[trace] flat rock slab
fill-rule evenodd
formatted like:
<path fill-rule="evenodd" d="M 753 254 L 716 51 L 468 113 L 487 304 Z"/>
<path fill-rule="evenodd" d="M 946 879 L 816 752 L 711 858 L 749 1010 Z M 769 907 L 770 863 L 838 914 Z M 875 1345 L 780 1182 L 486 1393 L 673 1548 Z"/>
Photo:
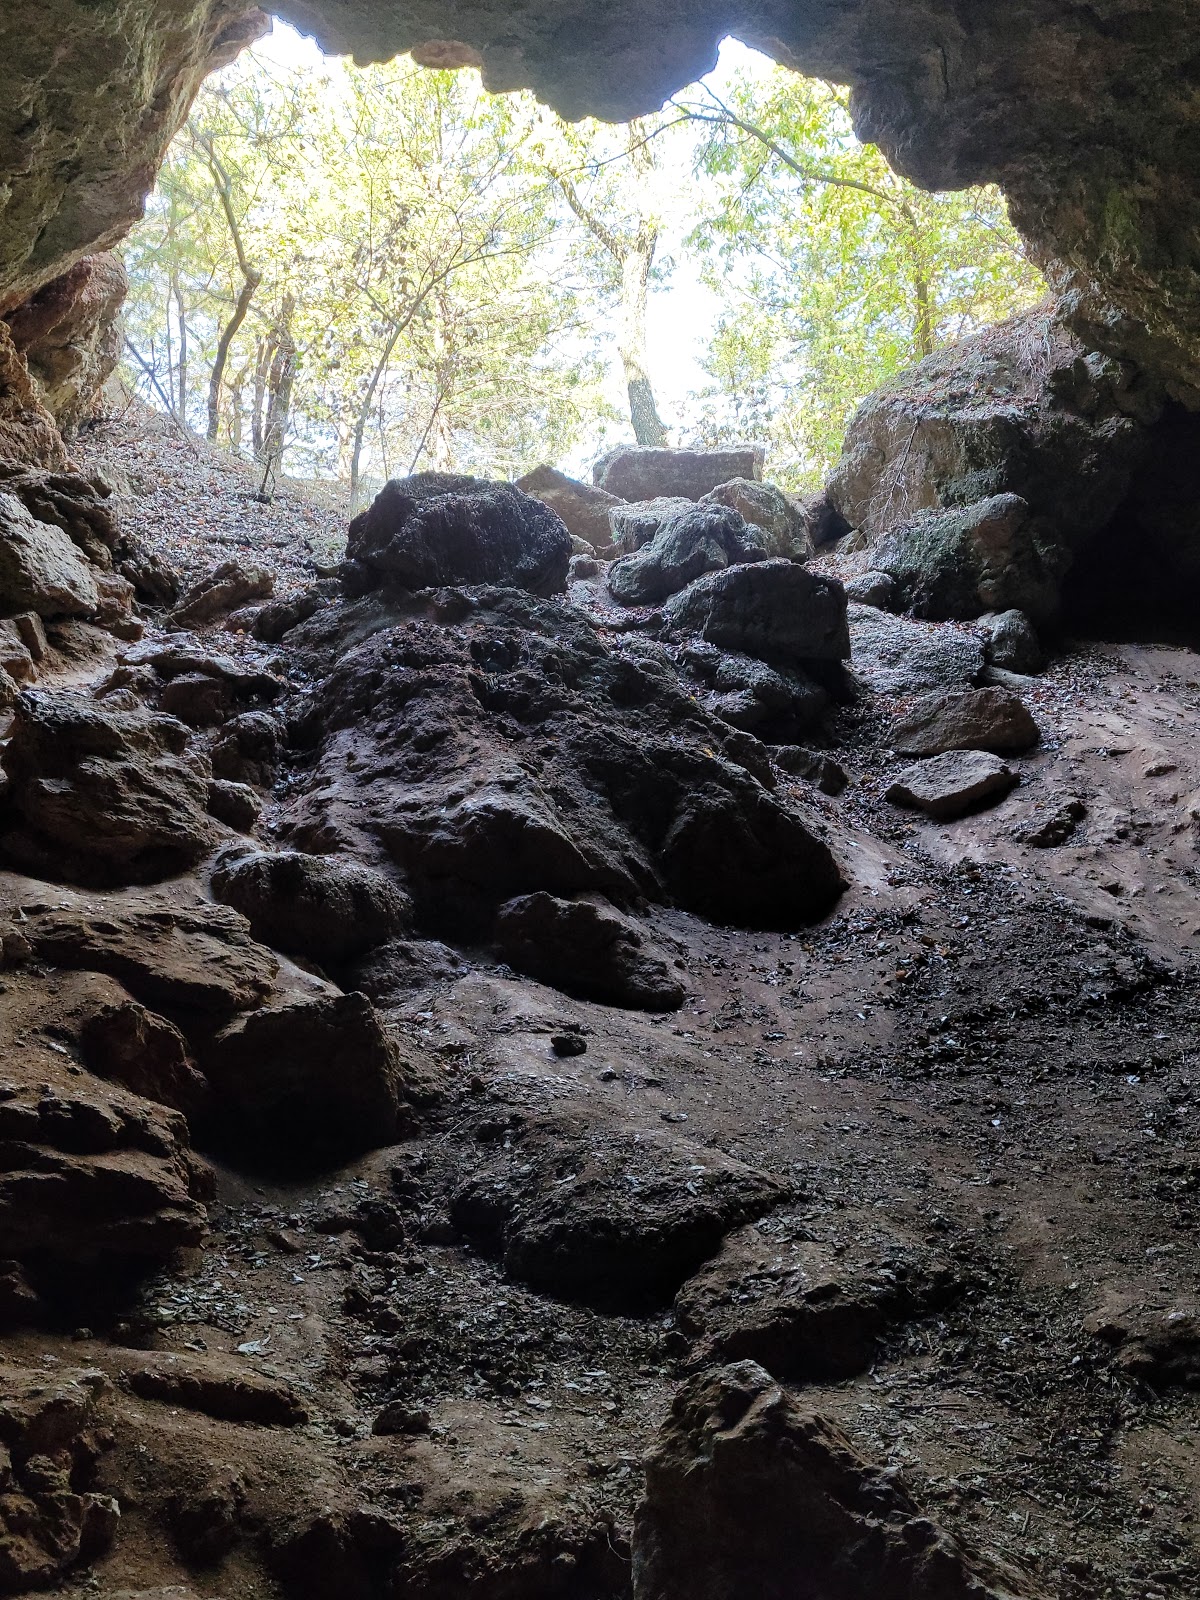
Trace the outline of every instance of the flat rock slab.
<path fill-rule="evenodd" d="M 131 1350 L 116 1352 L 107 1364 L 131 1392 L 144 1399 L 199 1412 L 218 1420 L 265 1425 L 295 1426 L 307 1421 L 307 1412 L 290 1386 L 252 1370 L 240 1357 L 213 1355 L 185 1355 L 173 1352 Z"/>
<path fill-rule="evenodd" d="M 981 750 L 1000 755 L 1022 753 L 1038 743 L 1041 735 L 1031 713 L 1018 696 L 1003 687 L 990 687 L 958 691 L 935 692 L 922 697 L 905 713 L 893 721 L 892 746 L 902 755 L 931 756 L 954 750 Z"/>
<path fill-rule="evenodd" d="M 951 751 L 907 767 L 887 790 L 887 798 L 897 804 L 918 809 L 936 820 L 951 820 L 1005 796 L 1019 781 L 1018 774 L 1001 759 L 985 751 Z"/>
<path fill-rule="evenodd" d="M 275 955 L 250 937 L 248 920 L 229 907 L 213 905 L 197 911 L 148 901 L 91 914 L 79 909 L 48 911 L 32 916 L 24 930 L 37 956 L 62 967 L 107 973 L 147 1005 L 224 1015 L 260 1005 L 272 988 L 280 967 Z"/>
<path fill-rule="evenodd" d="M 976 682 L 985 665 L 982 645 L 971 632 L 951 626 L 930 624 L 891 615 L 867 605 L 851 603 L 848 607 L 848 622 L 851 645 L 851 666 L 860 680 L 876 693 L 900 696 L 937 689 L 966 687 Z"/>
<path fill-rule="evenodd" d="M 761 446 L 708 451 L 620 447 L 601 458 L 594 468 L 595 485 L 609 493 L 631 501 L 647 500 L 659 496 L 678 496 L 694 501 L 732 479 L 761 480 L 764 455 Z"/>

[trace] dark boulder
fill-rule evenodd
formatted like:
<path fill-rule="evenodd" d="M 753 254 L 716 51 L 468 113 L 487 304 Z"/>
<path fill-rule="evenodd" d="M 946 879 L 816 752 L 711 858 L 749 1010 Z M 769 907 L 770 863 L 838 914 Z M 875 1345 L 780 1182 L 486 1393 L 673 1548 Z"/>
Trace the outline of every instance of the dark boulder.
<path fill-rule="evenodd" d="M 738 512 L 723 506 L 691 506 L 667 519 L 647 545 L 613 563 L 607 574 L 607 585 L 614 598 L 625 605 L 655 605 L 707 573 L 740 563 L 763 560 L 765 552 L 755 540 L 755 535 Z"/>
<path fill-rule="evenodd" d="M 666 603 L 665 617 L 673 634 L 696 635 L 721 649 L 743 652 L 770 662 L 839 661 L 850 657 L 845 590 L 836 579 L 820 575 L 784 559 L 728 567 L 702 577 Z"/>
<path fill-rule="evenodd" d="M 422 474 L 388 483 L 370 507 L 351 521 L 343 577 L 348 593 L 360 594 L 386 583 L 409 591 L 447 585 L 495 583 L 545 596 L 563 591 L 572 550 L 571 537 L 560 518 L 547 505 L 507 483 L 435 474 Z"/>
<path fill-rule="evenodd" d="M 735 478 L 714 488 L 701 498 L 701 505 L 725 505 L 739 513 L 754 531 L 753 537 L 769 557 L 784 557 L 803 562 L 814 552 L 806 518 L 798 503 L 775 485 L 744 478 Z"/>
<path fill-rule="evenodd" d="M 501 907 L 497 920 L 495 941 L 503 958 L 517 970 L 571 994 L 609 1004 L 653 1011 L 676 1010 L 683 1002 L 685 987 L 669 956 L 656 946 L 635 921 L 594 899 L 566 900 L 541 892 L 516 898 Z"/>
<path fill-rule="evenodd" d="M 278 949 L 329 964 L 348 960 L 407 931 L 411 921 L 411 902 L 394 880 L 353 860 L 315 856 L 296 851 L 234 851 L 223 856 L 209 877 L 213 896 L 247 916 L 253 936 Z"/>
<path fill-rule="evenodd" d="M 888 788 L 886 797 L 896 804 L 917 809 L 936 820 L 952 820 L 1002 799 L 1019 781 L 1018 774 L 998 757 L 978 750 L 955 750 L 905 768 Z"/>
<path fill-rule="evenodd" d="M 930 624 L 903 617 L 894 616 L 861 603 L 848 606 L 848 623 L 852 647 L 852 666 L 856 677 L 875 693 L 902 696 L 940 688 L 963 687 L 976 683 L 984 669 L 984 654 L 980 640 L 967 630 Z"/>
<path fill-rule="evenodd" d="M 611 542 L 615 555 L 629 554 L 650 543 L 665 524 L 678 514 L 693 509 L 693 502 L 680 496 L 664 496 L 645 501 L 626 503 L 618 502 L 609 515 Z"/>
<path fill-rule="evenodd" d="M 984 635 L 984 648 L 988 663 L 1001 669 L 1021 674 L 1035 674 L 1041 670 L 1044 659 L 1042 648 L 1036 632 L 1028 617 L 1020 609 L 1010 609 L 997 613 L 986 614 L 979 619 Z"/>

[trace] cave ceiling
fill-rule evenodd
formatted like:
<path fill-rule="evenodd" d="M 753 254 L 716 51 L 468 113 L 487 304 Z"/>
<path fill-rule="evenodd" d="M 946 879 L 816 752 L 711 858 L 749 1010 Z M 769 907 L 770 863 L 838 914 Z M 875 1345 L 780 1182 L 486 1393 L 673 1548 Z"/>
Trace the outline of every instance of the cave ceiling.
<path fill-rule="evenodd" d="M 406 0 L 286 0 L 277 13 L 318 39 L 324 50 L 376 61 L 408 49 L 430 64 L 478 63 L 493 90 L 528 88 L 571 118 L 593 113 L 614 120 L 656 109 L 665 96 L 713 66 L 719 40 L 729 33 L 803 72 L 850 85 L 859 133 L 880 145 L 897 169 L 929 189 L 998 181 L 1009 195 L 1015 221 L 1059 289 L 1068 318 L 1089 344 L 1154 369 L 1185 402 L 1200 399 L 1200 0 L 797 0 L 712 4 L 705 0 Z M 0 22 L 6 69 L 0 104 L 0 310 L 11 308 L 85 254 L 116 241 L 138 216 L 160 159 L 206 73 L 226 63 L 269 25 L 262 12 L 228 0 L 6 0 Z"/>

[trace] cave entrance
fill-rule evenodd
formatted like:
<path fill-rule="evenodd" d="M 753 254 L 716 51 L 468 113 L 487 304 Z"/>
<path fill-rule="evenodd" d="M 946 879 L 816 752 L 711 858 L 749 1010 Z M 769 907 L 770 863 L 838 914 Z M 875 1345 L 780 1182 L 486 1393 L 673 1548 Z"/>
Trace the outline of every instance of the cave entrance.
<path fill-rule="evenodd" d="M 280 475 L 325 482 L 357 510 L 390 477 L 425 469 L 513 479 L 544 462 L 584 475 L 594 457 L 618 442 L 712 448 L 755 442 L 766 450 L 766 475 L 792 493 L 817 489 L 838 455 L 848 417 L 862 397 L 902 367 L 1036 299 L 1044 290 L 993 188 L 929 195 L 896 176 L 878 150 L 855 139 L 844 89 L 797 75 L 729 39 L 712 73 L 668 99 L 657 113 L 622 124 L 564 122 L 527 94 L 488 95 L 475 70 L 445 71 L 450 47 L 365 68 L 328 56 L 288 26 L 276 30 L 207 82 L 166 160 L 143 222 L 123 247 L 129 282 L 124 374 L 141 399 L 260 468 L 265 492 Z"/>

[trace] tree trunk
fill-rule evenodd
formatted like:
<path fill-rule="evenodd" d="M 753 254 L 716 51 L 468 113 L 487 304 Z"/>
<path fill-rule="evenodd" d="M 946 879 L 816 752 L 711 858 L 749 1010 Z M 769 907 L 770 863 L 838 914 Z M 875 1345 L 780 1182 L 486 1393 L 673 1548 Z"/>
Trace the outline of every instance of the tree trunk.
<path fill-rule="evenodd" d="M 289 293 L 284 296 L 279 318 L 272 336 L 274 351 L 267 379 L 268 403 L 262 455 L 264 464 L 263 489 L 278 470 L 284 453 L 293 389 L 298 363 L 298 354 L 291 328 L 291 321 L 295 311 L 295 297 Z"/>
<path fill-rule="evenodd" d="M 187 420 L 186 407 L 187 401 L 188 353 L 187 333 L 183 295 L 177 279 L 173 285 L 178 320 L 179 346 L 179 360 L 178 413 L 180 420 L 186 424 Z"/>
<path fill-rule="evenodd" d="M 933 353 L 935 345 L 932 315 L 930 285 L 928 277 L 922 268 L 917 267 L 914 284 L 916 311 L 915 339 L 918 357 L 923 358 Z"/>
<path fill-rule="evenodd" d="M 618 347 L 623 365 L 629 399 L 631 420 L 638 445 L 662 448 L 669 444 L 667 430 L 658 413 L 649 373 L 646 326 L 649 276 L 656 244 L 656 234 L 643 232 L 621 260 L 621 297 Z"/>
<path fill-rule="evenodd" d="M 262 274 L 252 268 L 245 278 L 232 315 L 222 331 L 216 350 L 209 386 L 207 440 L 214 443 L 218 434 L 221 387 L 225 368 L 231 345 L 247 314 L 254 294 L 262 280 Z"/>
<path fill-rule="evenodd" d="M 269 337 L 258 340 L 254 380 L 254 400 L 252 416 L 252 441 L 255 459 L 262 459 L 264 447 L 264 421 L 268 375 L 270 367 L 272 347 Z"/>

